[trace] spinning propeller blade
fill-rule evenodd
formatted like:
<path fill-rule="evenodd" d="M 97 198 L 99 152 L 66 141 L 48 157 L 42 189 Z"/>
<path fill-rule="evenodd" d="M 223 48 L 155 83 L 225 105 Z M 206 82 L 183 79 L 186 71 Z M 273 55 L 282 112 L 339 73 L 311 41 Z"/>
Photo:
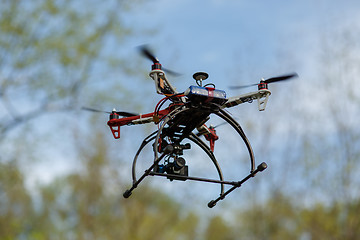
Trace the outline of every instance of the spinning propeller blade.
<path fill-rule="evenodd" d="M 291 73 L 289 74 L 288 74 L 276 77 L 271 78 L 264 80 L 260 81 L 267 84 L 280 81 L 288 80 L 295 77 L 298 77 L 298 74 L 296 73 Z M 251 86 L 255 86 L 259 84 L 257 83 L 253 84 L 240 86 L 230 86 L 231 89 L 237 89 L 246 88 Z"/>
<path fill-rule="evenodd" d="M 93 112 L 106 113 L 111 114 L 111 112 L 104 111 L 91 108 L 86 107 L 82 107 L 81 110 L 89 111 Z"/>
<path fill-rule="evenodd" d="M 158 58 L 154 55 L 147 45 L 142 45 L 138 47 L 139 50 L 142 55 L 153 62 L 154 64 L 159 62 Z M 162 70 L 168 74 L 176 77 L 179 76 L 183 75 L 179 73 L 166 68 L 162 67 Z"/>
<path fill-rule="evenodd" d="M 249 87 L 259 85 L 257 83 L 255 84 L 246 85 L 238 86 L 231 86 L 228 88 L 233 89 L 240 89 Z"/>
<path fill-rule="evenodd" d="M 270 78 L 264 81 L 266 83 L 271 83 L 281 81 L 288 80 L 295 77 L 298 77 L 298 74 L 296 73 L 290 73 L 292 74 L 288 74 L 276 77 Z"/>
<path fill-rule="evenodd" d="M 155 63 L 159 63 L 159 61 L 149 49 L 147 45 L 141 45 L 140 47 L 139 45 L 139 50 L 142 54 L 144 56 L 150 60 L 155 64 Z"/>
<path fill-rule="evenodd" d="M 169 69 L 162 67 L 162 70 L 168 74 L 173 76 L 176 77 L 182 76 L 184 74 L 179 73 Z"/>
<path fill-rule="evenodd" d="M 117 114 L 121 116 L 126 117 L 138 116 L 139 114 L 127 112 L 121 111 L 116 111 L 116 115 Z M 86 107 L 82 107 L 81 109 L 87 111 L 95 112 L 104 113 L 110 114 L 113 112 L 104 111 L 91 108 Z"/>

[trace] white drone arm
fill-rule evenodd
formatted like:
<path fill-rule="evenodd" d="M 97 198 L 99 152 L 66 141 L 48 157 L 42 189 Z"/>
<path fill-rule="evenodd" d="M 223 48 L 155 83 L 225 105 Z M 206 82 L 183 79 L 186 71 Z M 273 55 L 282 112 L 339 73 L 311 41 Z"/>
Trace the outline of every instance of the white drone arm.
<path fill-rule="evenodd" d="M 229 98 L 227 102 L 221 107 L 226 108 L 228 108 L 233 107 L 240 104 L 247 102 L 251 103 L 253 100 L 257 99 L 259 112 L 260 111 L 266 110 L 265 109 L 269 96 L 271 95 L 271 92 L 267 89 L 261 89 L 260 91 L 254 92 L 244 94 L 234 97 Z"/>
<path fill-rule="evenodd" d="M 157 93 L 160 94 L 177 94 L 178 92 L 176 90 L 170 83 L 167 79 L 165 74 L 163 70 L 157 69 L 155 69 L 150 72 L 149 76 L 154 80 Z"/>

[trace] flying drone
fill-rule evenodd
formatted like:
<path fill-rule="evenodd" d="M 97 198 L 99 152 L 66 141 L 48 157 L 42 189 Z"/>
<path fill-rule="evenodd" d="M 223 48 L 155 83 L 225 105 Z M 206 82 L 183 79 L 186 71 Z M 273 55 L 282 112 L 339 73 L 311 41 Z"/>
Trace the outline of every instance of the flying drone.
<path fill-rule="evenodd" d="M 188 180 L 221 184 L 220 195 L 208 203 L 208 207 L 212 208 L 221 200 L 248 180 L 267 168 L 267 164 L 263 162 L 256 167 L 254 155 L 251 145 L 239 123 L 225 110 L 243 103 L 251 103 L 256 99 L 259 111 L 264 111 L 271 92 L 268 88 L 269 83 L 288 80 L 298 75 L 294 73 L 267 79 L 261 79 L 260 83 L 244 86 L 236 86 L 231 88 L 236 89 L 258 85 L 258 90 L 238 96 L 227 98 L 225 91 L 217 89 L 213 83 L 202 84 L 210 76 L 204 72 L 197 72 L 192 75 L 197 84 L 191 86 L 183 92 L 178 92 L 170 83 L 165 74 L 172 75 L 176 73 L 162 67 L 159 61 L 145 45 L 139 48 L 143 55 L 153 62 L 149 76 L 153 79 L 157 93 L 165 96 L 157 104 L 154 111 L 146 114 L 136 114 L 113 109 L 107 123 L 115 139 L 120 139 L 120 130 L 121 126 L 144 124 L 154 122 L 159 128 L 144 139 L 135 155 L 132 165 L 132 186 L 123 193 L 124 198 L 129 198 L 133 192 L 146 177 L 151 176 L 165 177 L 171 181 L 175 180 L 182 181 Z M 233 128 L 245 143 L 250 159 L 250 173 L 241 180 L 237 181 L 228 181 L 224 179 L 220 166 L 214 154 L 215 143 L 219 138 L 214 127 L 207 123 L 211 115 L 217 115 Z M 218 172 L 218 179 L 205 178 L 190 176 L 189 169 L 183 156 L 183 152 L 191 149 L 191 143 L 183 143 L 187 140 L 199 147 L 206 153 Z M 136 167 L 138 158 L 144 147 L 152 142 L 154 158 L 151 164 L 139 178 L 136 175 Z M 87 107 L 86 110 L 97 111 Z M 205 136 L 205 141 L 200 138 Z M 225 185 L 228 186 L 225 192 Z"/>

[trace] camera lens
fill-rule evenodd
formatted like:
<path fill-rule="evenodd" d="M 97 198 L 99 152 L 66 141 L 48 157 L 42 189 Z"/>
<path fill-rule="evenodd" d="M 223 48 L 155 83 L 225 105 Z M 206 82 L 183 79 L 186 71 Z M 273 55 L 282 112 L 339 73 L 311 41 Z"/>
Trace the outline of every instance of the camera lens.
<path fill-rule="evenodd" d="M 174 168 L 177 172 L 178 171 L 184 167 L 186 163 L 185 159 L 181 157 L 179 157 L 175 159 L 174 164 Z"/>

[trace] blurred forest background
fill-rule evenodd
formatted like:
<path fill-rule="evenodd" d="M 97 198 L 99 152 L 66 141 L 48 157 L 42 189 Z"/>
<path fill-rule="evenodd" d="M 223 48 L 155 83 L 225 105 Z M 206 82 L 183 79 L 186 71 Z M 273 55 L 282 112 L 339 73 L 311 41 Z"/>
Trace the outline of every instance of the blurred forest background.
<path fill-rule="evenodd" d="M 124 200 L 121 193 L 130 185 L 130 160 L 150 127 L 124 130 L 119 141 L 114 140 L 106 126 L 107 116 L 82 112 L 81 105 L 111 109 L 114 105 L 127 111 L 151 111 L 154 106 L 143 102 L 141 96 L 155 96 L 155 92 L 146 75 L 150 64 L 140 58 L 131 56 L 126 50 L 137 46 L 131 43 L 131 38 L 151 34 L 161 34 L 161 30 L 153 30 L 134 26 L 125 18 L 145 3 L 141 1 L 89 1 L 62 1 L 40 0 L 35 1 L 3 0 L 0 6 L 0 239 L 224 239 L 360 239 L 360 131 L 358 127 L 360 95 L 357 78 L 360 74 L 360 23 L 320 32 L 316 41 L 309 47 L 316 52 L 316 59 L 299 59 L 296 52 L 279 49 L 279 70 L 289 69 L 298 71 L 300 78 L 295 85 L 274 86 L 268 105 L 269 110 L 259 114 L 253 105 L 246 106 L 242 115 L 236 115 L 250 139 L 258 162 L 267 161 L 269 168 L 236 192 L 233 196 L 212 209 L 206 207 L 207 199 L 201 197 L 201 192 L 193 196 L 191 190 L 175 194 L 147 182 L 133 193 L 130 199 Z M 246 78 L 255 67 L 238 70 L 232 66 L 242 78 Z M 316 71 L 307 71 L 307 66 L 316 64 Z M 134 89 L 142 92 L 133 97 Z"/>

